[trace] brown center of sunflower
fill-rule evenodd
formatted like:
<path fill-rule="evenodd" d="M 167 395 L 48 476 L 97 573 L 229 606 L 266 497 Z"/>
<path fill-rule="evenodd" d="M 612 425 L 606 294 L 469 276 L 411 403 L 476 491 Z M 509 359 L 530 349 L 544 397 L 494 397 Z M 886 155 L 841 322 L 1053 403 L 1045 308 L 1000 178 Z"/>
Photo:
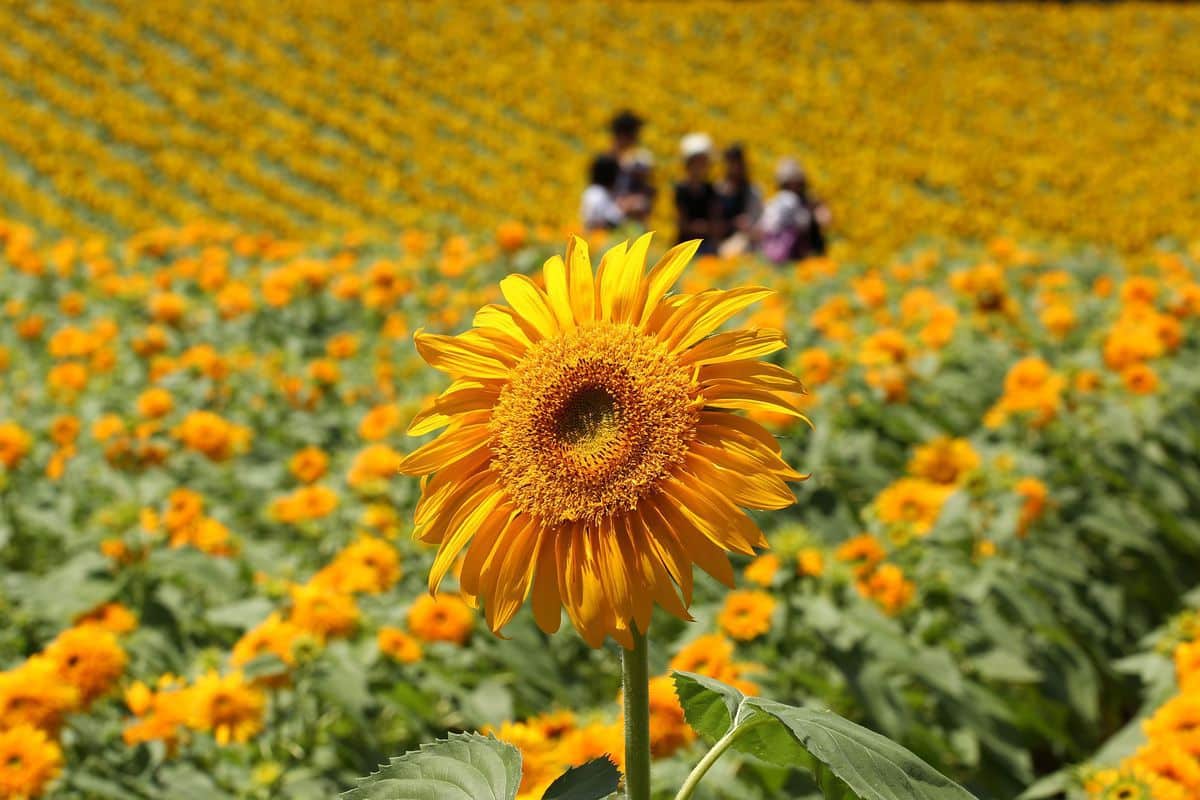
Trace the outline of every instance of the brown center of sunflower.
<path fill-rule="evenodd" d="M 599 325 L 575 330 L 531 347 L 493 408 L 493 466 L 517 507 L 550 526 L 566 522 L 594 523 L 618 511 L 631 509 L 680 463 L 687 452 L 700 411 L 691 371 L 677 362 L 660 342 L 627 325 Z"/>

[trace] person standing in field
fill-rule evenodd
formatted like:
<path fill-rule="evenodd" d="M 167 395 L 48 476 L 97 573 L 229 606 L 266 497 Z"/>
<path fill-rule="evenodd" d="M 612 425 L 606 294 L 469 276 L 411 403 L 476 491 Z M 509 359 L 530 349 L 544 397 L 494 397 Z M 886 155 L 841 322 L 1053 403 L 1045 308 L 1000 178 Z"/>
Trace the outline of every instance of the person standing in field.
<path fill-rule="evenodd" d="M 618 162 L 619 170 L 614 192 L 616 198 L 626 210 L 627 219 L 644 225 L 651 213 L 656 193 L 653 183 L 653 159 L 650 153 L 640 145 L 640 135 L 645 120 L 628 109 L 615 114 L 611 122 L 612 145 L 608 154 Z"/>
<path fill-rule="evenodd" d="M 778 191 L 766 204 L 759 227 L 762 251 L 765 257 L 777 264 L 824 255 L 826 250 L 825 231 L 832 219 L 830 211 L 826 205 L 809 194 L 807 179 L 798 162 L 793 158 L 785 158 L 779 162 L 775 174 Z"/>
<path fill-rule="evenodd" d="M 674 199 L 678 223 L 677 241 L 681 242 L 696 239 L 702 240 L 698 254 L 716 254 L 722 231 L 720 199 L 710 177 L 713 143 L 708 134 L 696 132 L 686 135 L 681 139 L 680 151 L 685 172 L 684 179 L 675 185 Z"/>
<path fill-rule="evenodd" d="M 761 191 L 751 182 L 744 149 L 741 144 L 734 144 L 724 150 L 723 157 L 725 171 L 724 178 L 717 188 L 721 207 L 722 239 L 720 249 L 721 255 L 735 255 L 752 249 L 756 236 L 756 230 L 763 207 Z"/>

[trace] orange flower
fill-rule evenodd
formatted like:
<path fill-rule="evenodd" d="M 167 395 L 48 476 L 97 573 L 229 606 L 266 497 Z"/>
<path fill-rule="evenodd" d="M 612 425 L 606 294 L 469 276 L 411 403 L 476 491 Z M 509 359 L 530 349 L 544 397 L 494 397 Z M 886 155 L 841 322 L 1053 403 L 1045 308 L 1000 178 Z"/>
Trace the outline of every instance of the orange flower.
<path fill-rule="evenodd" d="M 137 400 L 137 411 L 143 417 L 149 419 L 157 419 L 170 413 L 174 406 L 173 398 L 170 392 L 160 387 L 153 387 L 141 393 Z"/>
<path fill-rule="evenodd" d="M 78 702 L 83 709 L 111 689 L 124 671 L 127 659 L 114 634 L 95 625 L 85 625 L 68 629 L 61 634 L 45 649 L 45 656 L 54 666 L 61 679 L 78 690 Z"/>
<path fill-rule="evenodd" d="M 770 630 L 771 624 L 771 617 L 775 607 L 775 600 L 770 594 L 760 591 L 734 591 L 727 596 L 722 610 L 718 617 L 718 624 L 725 633 L 735 639 L 745 641 L 754 639 Z"/>
<path fill-rule="evenodd" d="M 61 771 L 63 758 L 60 746 L 48 736 L 45 731 L 24 723 L 10 729 L 0 729 L 0 797 L 18 800 L 40 797 L 47 786 Z"/>
<path fill-rule="evenodd" d="M 325 474 L 328 464 L 328 457 L 323 450 L 314 446 L 310 446 L 294 453 L 289 462 L 289 469 L 298 480 L 305 483 L 311 483 L 319 479 Z"/>
<path fill-rule="evenodd" d="M 420 640 L 426 642 L 443 641 L 461 645 L 469 639 L 474 625 L 474 612 L 460 597 L 443 593 L 436 596 L 424 594 L 417 598 L 410 609 L 407 618 L 409 630 Z"/>
<path fill-rule="evenodd" d="M 1048 490 L 1044 483 L 1033 477 L 1024 477 L 1017 482 L 1014 488 L 1015 492 L 1024 499 L 1018 523 L 1018 535 L 1023 537 L 1026 533 L 1029 526 L 1042 514 L 1045 507 Z"/>
<path fill-rule="evenodd" d="M 416 663 L 424 656 L 420 643 L 399 628 L 389 627 L 384 627 L 379 630 L 377 637 L 377 643 L 380 651 L 397 661 L 406 664 Z"/>
<path fill-rule="evenodd" d="M 371 409 L 364 417 L 359 426 L 359 433 L 362 438 L 371 441 L 382 439 L 394 432 L 401 423 L 400 410 L 393 404 L 384 404 Z"/>
<path fill-rule="evenodd" d="M 852 564 L 856 575 L 860 577 L 871 572 L 886 556 L 885 550 L 876 538 L 869 534 L 865 533 L 847 540 L 838 547 L 835 554 L 838 560 Z"/>
<path fill-rule="evenodd" d="M 981 462 L 980 456 L 966 439 L 941 436 L 916 449 L 908 465 L 908 471 L 914 476 L 926 479 L 938 484 L 949 485 L 961 483 L 967 474 L 978 468 Z"/>
<path fill-rule="evenodd" d="M 902 569 L 892 564 L 882 564 L 871 573 L 857 582 L 856 587 L 860 594 L 877 602 L 884 611 L 893 616 L 909 604 L 915 591 L 915 584 L 905 579 Z"/>
<path fill-rule="evenodd" d="M 824 573 L 824 556 L 820 549 L 810 547 L 801 549 L 797 554 L 797 570 L 800 575 L 805 576 L 818 577 Z"/>
<path fill-rule="evenodd" d="M 1139 363 L 1128 365 L 1121 373 L 1122 381 L 1129 392 L 1139 395 L 1148 395 L 1156 392 L 1159 385 L 1159 380 L 1155 371 L 1147 365 Z"/>
<path fill-rule="evenodd" d="M 32 441 L 30 435 L 20 426 L 16 423 L 11 421 L 0 422 L 0 463 L 7 469 L 14 469 L 29 451 Z"/>

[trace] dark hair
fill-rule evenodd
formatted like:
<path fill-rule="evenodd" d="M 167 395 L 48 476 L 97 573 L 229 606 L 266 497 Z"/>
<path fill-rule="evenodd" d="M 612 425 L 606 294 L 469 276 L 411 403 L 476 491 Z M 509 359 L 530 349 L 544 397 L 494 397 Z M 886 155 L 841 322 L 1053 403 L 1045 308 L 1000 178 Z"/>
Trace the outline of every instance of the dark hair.
<path fill-rule="evenodd" d="M 614 135 L 633 135 L 637 134 L 643 125 L 644 120 L 633 112 L 629 110 L 622 110 L 614 116 L 611 122 L 611 130 Z"/>
<path fill-rule="evenodd" d="M 599 155 L 593 161 L 590 168 L 590 183 L 611 189 L 616 183 L 621 168 L 616 158 L 608 155 Z"/>
<path fill-rule="evenodd" d="M 725 160 L 745 161 L 745 151 L 743 145 L 740 143 L 735 143 L 725 148 L 723 155 Z"/>

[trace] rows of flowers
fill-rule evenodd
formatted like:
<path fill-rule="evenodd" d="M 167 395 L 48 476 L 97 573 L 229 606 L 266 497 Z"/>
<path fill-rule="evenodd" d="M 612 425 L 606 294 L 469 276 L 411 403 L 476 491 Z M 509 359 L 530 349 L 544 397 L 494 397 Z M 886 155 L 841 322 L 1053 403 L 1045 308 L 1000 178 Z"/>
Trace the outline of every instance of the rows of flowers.
<path fill-rule="evenodd" d="M 117 245 L 40 238 L 19 223 L 0 223 L 0 567 L 0 796 L 127 797 L 326 797 L 389 756 L 450 730 L 488 728 L 526 753 L 524 796 L 535 798 L 566 767 L 621 748 L 617 676 L 610 660 L 571 637 L 544 637 L 524 610 L 505 629 L 506 640 L 474 634 L 479 621 L 452 568 L 435 600 L 424 582 L 435 553 L 409 535 L 418 486 L 396 472 L 421 439 L 403 433 L 436 388 L 409 341 L 414 330 L 461 330 L 471 309 L 499 299 L 494 280 L 506 271 L 530 272 L 559 244 L 507 231 L 490 242 L 409 232 L 390 240 L 350 238 L 319 248 L 212 224 L 148 231 Z M 717 576 L 736 591 L 697 577 L 691 626 L 656 616 L 651 746 L 665 781 L 696 746 L 665 674 L 669 668 L 713 676 L 752 694 L 825 704 L 891 736 L 984 796 L 1013 796 L 1043 773 L 1081 760 L 1127 720 L 1137 693 L 1113 663 L 1161 623 L 1200 576 L 1196 454 L 1200 288 L 1192 256 L 1166 251 L 1122 264 L 1075 250 L 1039 250 L 998 238 L 982 249 L 943 244 L 863 266 L 817 259 L 781 271 L 752 260 L 700 259 L 682 288 L 754 282 L 776 290 L 746 324 L 788 332 L 787 365 L 810 387 L 803 401 L 815 425 L 752 410 L 776 435 L 787 459 L 811 472 L 798 505 L 764 525 L 772 550 Z M 779 774 L 747 761 L 714 786 L 720 796 L 774 796 Z M 1141 768 L 1175 782 L 1172 768 L 1146 758 Z"/>
<path fill-rule="evenodd" d="M 105 235 L 212 217 L 291 235 L 421 224 L 484 231 L 511 217 L 533 226 L 572 223 L 590 150 L 603 148 L 614 97 L 650 116 L 646 137 L 664 187 L 676 178 L 677 139 L 700 126 L 724 143 L 743 141 L 762 180 L 780 155 L 798 153 L 809 164 L 817 190 L 832 203 L 842 239 L 855 257 L 885 257 L 919 233 L 980 237 L 996 234 L 1061 236 L 1145 254 L 1163 238 L 1196 236 L 1198 90 L 1192 76 L 1200 15 L 1186 7 L 985 8 L 973 3 L 860 8 L 854 4 L 650 7 L 635 3 L 535 4 L 479 9 L 441 3 L 355 8 L 332 2 L 293 4 L 285 14 L 272 4 L 105 1 L 76 6 L 10 4 L 0 10 L 7 45 L 0 54 L 0 192 L 5 214 L 73 235 Z M 656 226 L 674 223 L 663 191 Z M 559 82 L 569 50 L 570 86 Z M 446 42 L 467 40 L 474 48 L 446 48 Z"/>

